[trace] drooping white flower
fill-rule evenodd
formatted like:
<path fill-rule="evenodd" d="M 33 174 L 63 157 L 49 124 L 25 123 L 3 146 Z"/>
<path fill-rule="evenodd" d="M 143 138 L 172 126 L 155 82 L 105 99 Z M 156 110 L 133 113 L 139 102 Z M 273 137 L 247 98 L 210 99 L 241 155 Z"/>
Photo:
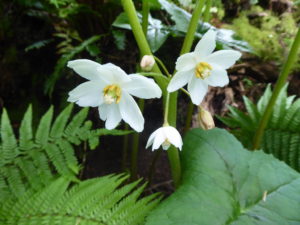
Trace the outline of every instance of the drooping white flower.
<path fill-rule="evenodd" d="M 146 149 L 147 148 L 152 145 L 152 150 L 158 149 L 161 145 L 164 150 L 167 150 L 170 146 L 172 144 L 181 150 L 182 146 L 182 140 L 181 136 L 178 131 L 174 127 L 170 126 L 164 126 L 154 131 L 150 136 L 146 145 Z"/>
<path fill-rule="evenodd" d="M 80 60 L 69 61 L 68 66 L 81 76 L 87 79 L 88 81 L 81 84 L 74 89 L 69 94 L 68 102 L 74 102 L 80 106 L 84 107 L 88 106 L 93 107 L 98 107 L 100 118 L 105 122 L 105 127 L 108 129 L 114 129 L 122 119 L 129 124 L 132 128 L 138 132 L 142 131 L 144 127 L 144 119 L 138 106 L 132 96 L 134 96 L 145 99 L 154 98 L 160 98 L 162 93 L 161 90 L 156 83 L 152 79 L 144 77 L 138 74 L 132 74 L 128 75 L 119 67 L 110 63 L 102 65 L 93 61 L 85 59 L 78 59 Z"/>
<path fill-rule="evenodd" d="M 229 80 L 226 69 L 230 67 L 241 57 L 241 53 L 237 51 L 233 50 L 222 50 L 212 53 L 216 46 L 216 32 L 210 29 L 201 39 L 196 46 L 194 51 L 186 54 L 181 55 L 177 60 L 176 64 L 176 68 L 177 72 L 171 80 L 168 86 L 167 90 L 171 92 L 175 91 L 184 86 L 188 84 L 187 89 L 191 96 L 191 99 L 194 104 L 199 105 L 202 101 L 208 89 L 208 85 L 209 86 L 217 87 L 216 86 L 222 87 L 228 84 Z"/>

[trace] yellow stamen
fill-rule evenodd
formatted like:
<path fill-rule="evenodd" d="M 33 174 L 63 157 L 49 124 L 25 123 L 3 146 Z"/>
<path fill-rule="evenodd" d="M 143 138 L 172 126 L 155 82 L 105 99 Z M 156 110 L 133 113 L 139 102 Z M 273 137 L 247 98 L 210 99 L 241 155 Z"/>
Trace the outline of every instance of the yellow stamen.
<path fill-rule="evenodd" d="M 121 99 L 121 89 L 118 85 L 112 84 L 114 85 L 109 85 L 104 88 L 103 91 L 104 97 L 104 101 L 106 104 L 119 103 Z"/>
<path fill-rule="evenodd" d="M 199 78 L 204 79 L 210 76 L 210 73 L 212 69 L 212 66 L 209 64 L 205 62 L 201 62 L 199 63 L 198 63 L 195 70 L 195 74 L 197 78 Z"/>

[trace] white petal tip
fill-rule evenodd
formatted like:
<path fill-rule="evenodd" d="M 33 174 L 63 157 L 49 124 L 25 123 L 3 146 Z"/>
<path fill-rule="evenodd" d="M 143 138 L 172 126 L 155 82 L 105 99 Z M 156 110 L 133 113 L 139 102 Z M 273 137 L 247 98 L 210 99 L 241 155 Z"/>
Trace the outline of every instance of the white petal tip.
<path fill-rule="evenodd" d="M 72 68 L 73 68 L 76 60 L 71 60 L 73 61 L 68 61 L 67 66 L 67 67 Z"/>
<path fill-rule="evenodd" d="M 134 130 L 139 133 L 143 131 L 143 128 L 139 128 L 137 129 Z"/>
<path fill-rule="evenodd" d="M 74 99 L 70 96 L 67 100 L 68 102 L 72 102 L 72 103 L 76 101 L 75 99 Z"/>
<path fill-rule="evenodd" d="M 167 91 L 171 93 L 172 92 L 177 91 L 175 90 L 178 90 L 173 87 L 169 85 L 167 88 Z"/>

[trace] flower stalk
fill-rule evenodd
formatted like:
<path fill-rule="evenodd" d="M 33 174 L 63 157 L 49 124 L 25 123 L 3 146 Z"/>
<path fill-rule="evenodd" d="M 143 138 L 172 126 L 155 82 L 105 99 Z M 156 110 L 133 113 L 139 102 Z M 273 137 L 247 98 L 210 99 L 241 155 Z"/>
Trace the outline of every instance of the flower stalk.
<path fill-rule="evenodd" d="M 134 133 L 136 134 L 133 134 L 132 144 L 131 161 L 130 168 L 131 174 L 131 178 L 132 180 L 136 180 L 137 178 L 137 162 L 138 158 L 139 140 L 139 133 Z M 148 25 L 148 21 L 149 13 L 150 9 L 149 4 L 147 0 L 143 0 L 142 5 L 142 31 L 143 31 L 145 38 L 147 35 Z M 138 103 L 138 104 L 141 111 L 142 113 L 144 109 L 144 100 L 140 99 Z M 142 71 L 143 69 L 142 63 L 143 59 L 146 55 L 145 54 L 143 58 L 143 54 L 141 54 L 141 67 Z M 150 71 L 152 70 L 153 66 L 152 64 Z M 150 56 L 147 57 L 151 57 L 151 54 Z"/>
<path fill-rule="evenodd" d="M 184 54 L 190 51 L 191 48 L 194 40 L 195 34 L 198 24 L 199 19 L 205 2 L 205 0 L 198 0 L 193 13 L 192 16 L 183 45 L 181 50 L 180 55 Z M 171 168 L 172 171 L 174 171 L 172 174 L 175 186 L 176 187 L 178 187 L 180 183 L 179 184 L 181 177 L 181 167 L 180 163 L 173 163 L 176 162 L 180 162 L 178 150 L 173 146 L 171 146 L 168 151 Z M 170 125 L 176 127 L 177 109 L 177 98 L 178 92 L 174 92 L 170 94 L 170 98 L 175 100 L 170 103 L 168 118 Z"/>
<path fill-rule="evenodd" d="M 192 16 L 188 29 L 186 37 L 185 37 L 183 45 L 181 50 L 180 55 L 184 54 L 190 51 L 193 43 L 195 34 L 201 14 L 203 8 L 206 1 L 207 0 L 198 0 L 193 13 Z M 184 133 L 185 134 L 188 130 L 190 126 L 192 118 L 193 110 L 194 110 L 194 106 L 192 102 L 189 102 L 187 115 L 185 124 Z"/>
<path fill-rule="evenodd" d="M 163 126 L 169 126 L 168 118 L 169 114 L 169 106 L 170 98 L 170 94 L 168 91 L 166 98 L 165 108 L 164 117 L 164 122 Z"/>
<path fill-rule="evenodd" d="M 148 25 L 148 21 L 150 9 L 149 2 L 148 0 L 143 0 L 142 3 L 142 27 L 143 33 L 144 33 L 146 37 L 147 35 Z"/>
<path fill-rule="evenodd" d="M 125 12 L 128 17 L 133 33 L 140 51 L 142 55 L 152 55 L 150 48 L 143 31 L 138 19 L 137 15 L 136 10 L 132 1 L 133 0 L 121 0 Z M 168 151 L 168 155 L 170 163 L 172 174 L 173 180 L 176 188 L 178 186 L 180 179 L 181 174 L 181 170 L 178 149 L 170 147 Z M 169 118 L 170 125 L 176 126 L 177 104 L 177 93 L 171 93 L 169 101 L 170 101 Z M 157 77 L 156 81 L 162 89 L 164 98 L 166 97 L 166 86 L 162 78 Z M 155 64 L 152 70 L 153 72 L 162 74 L 157 64 Z"/>
<path fill-rule="evenodd" d="M 184 54 L 190 51 L 191 48 L 193 43 L 195 34 L 198 24 L 202 10 L 206 1 L 207 0 L 198 0 L 195 7 L 187 32 L 187 34 L 185 37 L 183 45 L 181 50 L 180 55 Z"/>
<path fill-rule="evenodd" d="M 297 58 L 300 45 L 300 30 L 299 28 L 291 48 L 287 59 L 284 65 L 277 81 L 275 85 L 273 93 L 264 113 L 260 121 L 253 140 L 253 148 L 254 150 L 260 148 L 262 138 L 264 134 L 264 131 L 267 125 L 271 115 L 277 99 L 281 89 L 282 89 L 286 82 L 289 74 L 294 63 Z"/>
<path fill-rule="evenodd" d="M 207 0 L 206 3 L 205 9 L 203 17 L 203 21 L 205 22 L 209 22 L 210 18 L 210 11 L 212 4 L 212 0 Z"/>

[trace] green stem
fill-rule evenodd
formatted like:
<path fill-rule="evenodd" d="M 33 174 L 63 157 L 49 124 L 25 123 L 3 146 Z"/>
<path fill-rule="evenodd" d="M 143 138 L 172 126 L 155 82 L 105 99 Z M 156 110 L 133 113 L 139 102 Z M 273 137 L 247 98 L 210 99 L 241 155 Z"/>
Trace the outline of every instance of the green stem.
<path fill-rule="evenodd" d="M 278 96 L 280 92 L 280 91 L 285 84 L 291 69 L 294 63 L 297 58 L 297 54 L 299 49 L 300 43 L 300 29 L 298 29 L 298 31 L 290 51 L 287 60 L 284 65 L 282 70 L 276 83 L 273 93 L 264 113 L 260 121 L 254 137 L 253 144 L 253 149 L 257 149 L 260 148 L 261 141 L 264 133 L 264 131 L 267 125 L 271 115 Z"/>
<path fill-rule="evenodd" d="M 199 19 L 204 5 L 206 0 L 198 0 L 193 13 L 192 16 L 187 32 L 180 54 L 181 55 L 186 53 L 189 52 L 192 46 L 195 34 L 198 24 Z"/>
<path fill-rule="evenodd" d="M 154 56 L 153 56 L 155 60 L 161 67 L 168 77 L 173 77 L 171 75 L 164 64 L 158 57 Z"/>
<path fill-rule="evenodd" d="M 147 36 L 148 24 L 149 13 L 150 9 L 149 2 L 148 0 L 143 0 L 142 5 L 142 26 L 143 34 L 144 32 L 145 36 Z"/>
<path fill-rule="evenodd" d="M 164 117 L 164 126 L 168 126 L 169 125 L 168 120 L 169 110 L 169 106 L 170 94 L 168 91 L 166 98 L 165 108 Z"/>
<path fill-rule="evenodd" d="M 195 34 L 201 14 L 203 8 L 206 1 L 207 0 L 198 0 L 190 22 L 186 37 L 185 38 L 181 51 L 181 55 L 186 53 L 190 51 L 192 46 Z M 194 107 L 192 102 L 190 102 L 188 107 L 188 111 L 185 124 L 184 133 L 189 129 L 192 117 Z"/>
<path fill-rule="evenodd" d="M 188 91 L 183 88 L 180 88 L 180 90 L 184 93 L 189 97 L 190 97 L 190 95 Z"/>
<path fill-rule="evenodd" d="M 137 162 L 138 158 L 139 140 L 139 133 L 134 133 L 136 134 L 133 134 L 132 151 L 131 154 L 131 180 L 133 180 L 137 179 Z M 143 0 L 142 13 L 142 29 L 145 36 L 147 35 L 148 22 L 149 10 L 150 10 L 148 2 L 149 1 Z M 144 107 L 144 103 L 145 104 L 143 99 L 140 99 L 138 103 L 140 109 L 143 114 Z M 142 54 L 141 57 L 142 59 Z"/>
<path fill-rule="evenodd" d="M 132 1 L 133 0 L 123 0 L 121 1 L 125 12 L 128 18 L 136 41 L 140 51 L 141 55 L 152 55 L 152 53 L 147 41 L 146 36 L 145 36 L 138 18 L 137 15 L 135 7 Z M 156 72 L 161 73 L 161 72 L 158 66 L 156 65 L 155 64 L 152 70 L 152 71 Z"/>
<path fill-rule="evenodd" d="M 180 55 L 184 54 L 190 51 L 192 44 L 194 40 L 196 30 L 198 25 L 198 21 L 200 17 L 201 12 L 205 2 L 205 0 L 198 0 L 194 11 L 189 25 L 186 37 L 185 37 L 183 45 L 181 50 Z M 171 146 L 168 150 L 168 154 L 171 167 L 172 174 L 175 187 L 178 187 L 180 183 L 181 175 L 181 167 L 180 163 L 176 163 L 176 162 L 180 162 L 178 150 L 173 146 Z M 170 102 L 168 120 L 171 126 L 176 127 L 177 109 L 177 100 L 178 92 L 174 92 L 170 94 Z"/>
<path fill-rule="evenodd" d="M 207 0 L 205 9 L 203 17 L 203 21 L 205 22 L 209 22 L 210 18 L 210 11 L 212 4 L 212 0 Z"/>
<path fill-rule="evenodd" d="M 138 45 L 140 51 L 142 55 L 152 55 L 152 53 L 149 46 L 137 16 L 135 8 L 132 0 L 121 0 L 125 12 L 129 20 L 133 33 Z M 168 150 L 168 154 L 171 167 L 173 180 L 176 187 L 179 183 L 181 174 L 179 155 L 178 151 L 175 147 L 175 150 Z M 169 122 L 172 121 L 171 125 L 176 126 L 177 101 L 177 93 L 172 93 L 170 96 L 170 105 Z M 163 91 L 163 95 L 166 96 L 166 85 L 162 78 L 157 77 L 156 81 L 159 85 Z M 157 73 L 161 73 L 161 72 L 157 64 L 155 64 L 152 71 Z"/>

